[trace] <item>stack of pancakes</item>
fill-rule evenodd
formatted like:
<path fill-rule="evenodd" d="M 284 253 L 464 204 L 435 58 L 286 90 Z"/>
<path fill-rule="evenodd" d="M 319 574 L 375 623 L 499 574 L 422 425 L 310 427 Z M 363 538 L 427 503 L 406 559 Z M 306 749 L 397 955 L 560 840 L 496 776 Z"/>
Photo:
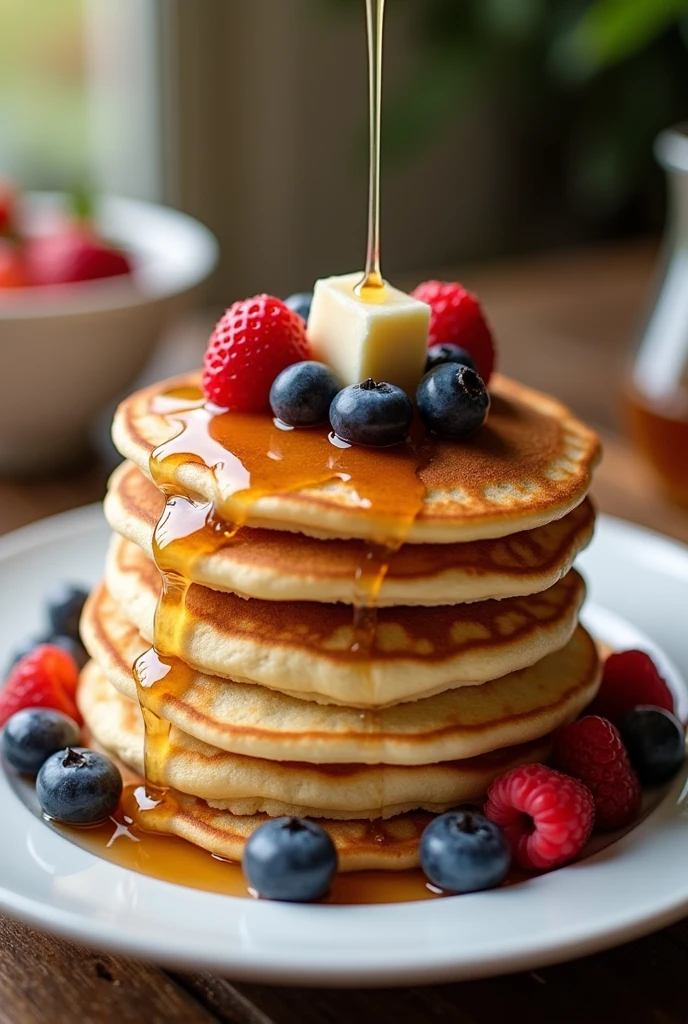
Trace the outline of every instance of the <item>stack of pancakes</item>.
<path fill-rule="evenodd" d="M 322 432 L 281 432 L 264 417 L 231 419 L 236 440 L 230 450 L 224 415 L 211 424 L 193 376 L 146 389 L 126 399 L 117 413 L 112 436 L 125 461 L 111 479 L 104 510 L 114 532 L 103 581 L 91 596 L 82 619 L 82 635 L 92 659 L 82 674 L 79 704 L 93 738 L 140 774 L 151 774 L 151 750 L 144 760 L 144 720 L 166 727 L 164 750 L 155 753 L 155 784 L 168 794 L 139 808 L 143 827 L 183 836 L 228 859 L 239 859 L 245 839 L 267 814 L 317 817 L 335 839 L 343 869 L 407 867 L 417 862 L 417 840 L 430 815 L 482 797 L 493 779 L 517 764 L 546 759 L 554 729 L 577 715 L 596 693 L 600 665 L 594 642 L 577 621 L 585 586 L 571 564 L 593 535 L 594 512 L 586 496 L 599 450 L 597 437 L 556 401 L 495 375 L 491 384 L 492 410 L 487 424 L 469 444 L 432 440 L 405 470 L 389 451 L 340 453 Z M 315 453 L 301 485 L 288 466 L 303 445 Z M 146 683 L 146 652 L 154 644 L 165 669 Z M 227 487 L 226 465 L 239 466 L 244 484 Z M 319 452 L 324 451 L 337 472 L 320 472 Z M 269 479 L 257 455 L 272 459 Z M 184 558 L 166 555 L 181 544 Z"/>

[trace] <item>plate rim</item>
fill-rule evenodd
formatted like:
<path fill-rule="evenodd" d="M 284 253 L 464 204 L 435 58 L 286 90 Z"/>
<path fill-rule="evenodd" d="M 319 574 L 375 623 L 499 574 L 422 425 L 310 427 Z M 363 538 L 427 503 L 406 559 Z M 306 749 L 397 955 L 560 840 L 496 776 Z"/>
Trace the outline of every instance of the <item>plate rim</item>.
<path fill-rule="evenodd" d="M 688 877 L 680 894 L 667 893 L 650 912 L 638 914 L 631 905 L 605 928 L 592 935 L 585 925 L 562 930 L 556 938 L 543 934 L 539 943 L 531 938 L 521 950 L 500 951 L 499 943 L 488 953 L 481 949 L 473 956 L 451 949 L 443 956 L 427 958 L 428 947 L 418 946 L 414 962 L 394 943 L 371 960 L 364 944 L 353 950 L 354 958 L 334 964 L 297 961 L 309 951 L 244 949 L 219 950 L 183 948 L 163 933 L 154 947 L 145 931 L 128 930 L 108 919 L 103 920 L 18 893 L 0 882 L 0 910 L 38 928 L 117 953 L 163 963 L 216 970 L 247 981 L 316 986 L 351 985 L 362 987 L 479 978 L 539 967 L 590 954 L 622 942 L 629 942 L 678 920 L 688 912 Z M 215 901 L 227 901 L 258 917 L 292 917 L 297 925 L 317 913 L 326 925 L 335 919 L 349 928 L 371 918 L 394 918 L 409 915 L 422 918 L 429 914 L 437 918 L 450 916 L 456 900 L 358 906 L 307 907 L 248 900 L 206 893 Z M 94 503 L 33 522 L 0 538 L 0 564 L 40 545 L 70 538 L 76 540 L 80 531 L 105 529 L 101 503 Z M 673 783 L 664 799 L 643 822 L 612 846 L 640 844 L 675 818 L 678 806 L 688 801 L 688 768 Z M 603 528 L 620 531 L 624 538 L 651 540 L 674 553 L 678 550 L 688 565 L 688 547 L 653 530 L 613 517 L 601 515 L 598 521 Z M 524 887 L 549 887 L 568 872 L 595 867 L 597 861 L 606 859 L 604 850 L 577 865 L 529 880 Z M 147 886 L 161 886 L 173 893 L 198 892 L 138 874 Z M 4 774 L 0 781 L 0 799 L 12 788 Z M 26 806 L 16 800 L 28 823 L 37 821 Z M 112 872 L 129 875 L 128 870 L 112 864 Z M 688 820 L 682 830 L 688 851 Z M 70 842 L 56 833 L 51 833 L 61 844 Z M 461 897 L 461 901 L 482 898 L 480 893 L 473 897 Z M 82 849 L 85 857 L 100 860 Z M 343 952 L 333 947 L 335 958 Z"/>

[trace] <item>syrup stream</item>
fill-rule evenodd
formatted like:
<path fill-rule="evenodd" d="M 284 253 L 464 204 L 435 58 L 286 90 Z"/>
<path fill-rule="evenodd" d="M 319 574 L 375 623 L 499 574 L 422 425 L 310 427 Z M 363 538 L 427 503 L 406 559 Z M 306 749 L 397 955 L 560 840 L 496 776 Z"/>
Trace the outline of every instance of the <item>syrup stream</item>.
<path fill-rule="evenodd" d="M 383 302 L 385 297 L 385 286 L 380 267 L 380 167 L 383 33 L 385 0 L 366 0 L 368 45 L 369 83 L 370 146 L 369 161 L 369 194 L 367 250 L 365 274 L 355 289 L 355 294 L 365 302 Z"/>

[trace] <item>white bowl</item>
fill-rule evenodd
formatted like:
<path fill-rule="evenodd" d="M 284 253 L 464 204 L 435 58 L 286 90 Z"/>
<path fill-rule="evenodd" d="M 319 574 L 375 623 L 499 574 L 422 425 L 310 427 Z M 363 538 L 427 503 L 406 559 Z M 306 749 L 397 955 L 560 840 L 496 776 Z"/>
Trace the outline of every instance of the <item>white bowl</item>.
<path fill-rule="evenodd" d="M 80 457 L 86 447 L 89 425 L 105 404 L 115 398 L 142 370 L 167 323 L 188 305 L 195 291 L 215 268 L 219 253 L 217 241 L 207 228 L 181 212 L 153 204 L 124 198 L 106 197 L 99 202 L 95 220 L 101 233 L 122 247 L 130 256 L 135 268 L 132 276 L 53 286 L 0 291 L 0 473 L 31 473 L 63 465 Z M 22 217 L 31 233 L 43 233 L 51 227 L 64 204 L 64 197 L 54 193 L 28 194 Z"/>

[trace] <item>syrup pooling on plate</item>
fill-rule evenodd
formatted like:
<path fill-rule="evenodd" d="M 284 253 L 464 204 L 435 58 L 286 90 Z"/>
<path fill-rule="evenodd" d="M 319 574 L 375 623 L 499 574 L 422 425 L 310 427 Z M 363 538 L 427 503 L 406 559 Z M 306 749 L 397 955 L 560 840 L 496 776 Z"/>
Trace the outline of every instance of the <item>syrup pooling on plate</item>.
<path fill-rule="evenodd" d="M 150 455 L 150 475 L 166 497 L 165 507 L 156 527 L 153 544 L 154 559 L 162 577 L 163 587 L 156 614 L 153 647 L 136 662 L 134 673 L 146 728 L 145 761 L 147 782 L 158 787 L 168 747 L 170 725 L 159 715 L 160 697 L 181 692 L 189 685 L 189 670 L 179 656 L 186 623 L 186 599 L 197 559 L 230 544 L 237 530 L 249 520 L 253 504 L 262 497 L 293 492 L 330 481 L 346 481 L 355 502 L 374 513 L 381 523 L 380 536 L 368 544 L 356 574 L 353 656 L 359 658 L 365 674 L 376 629 L 375 603 L 392 555 L 403 543 L 422 506 L 425 490 L 417 472 L 430 458 L 430 447 L 422 430 L 405 443 L 383 450 L 333 446 L 326 427 L 285 431 L 266 414 L 247 414 L 223 411 L 204 404 L 200 391 L 187 388 L 162 395 L 156 402 L 154 411 L 168 420 L 172 436 Z M 189 494 L 181 477 L 188 464 L 197 464 L 213 474 L 216 502 L 200 502 Z"/>
<path fill-rule="evenodd" d="M 114 864 L 163 881 L 217 894 L 248 898 L 255 895 L 248 888 L 240 864 L 211 853 L 183 839 L 146 830 L 144 826 L 147 807 L 152 807 L 158 802 L 147 794 L 140 784 L 134 783 L 126 786 L 120 808 L 113 817 L 95 827 L 79 828 L 52 823 L 52 827 L 81 847 Z M 332 904 L 358 904 L 412 902 L 437 898 L 441 893 L 429 884 L 420 867 L 398 871 L 378 871 L 370 870 L 338 874 L 329 893 L 322 902 Z M 513 868 L 503 885 L 509 885 L 525 880 L 530 876 Z M 165 805 L 172 814 L 174 807 L 174 796 L 166 794 Z M 384 842 L 386 837 L 382 833 L 379 841 Z"/>

